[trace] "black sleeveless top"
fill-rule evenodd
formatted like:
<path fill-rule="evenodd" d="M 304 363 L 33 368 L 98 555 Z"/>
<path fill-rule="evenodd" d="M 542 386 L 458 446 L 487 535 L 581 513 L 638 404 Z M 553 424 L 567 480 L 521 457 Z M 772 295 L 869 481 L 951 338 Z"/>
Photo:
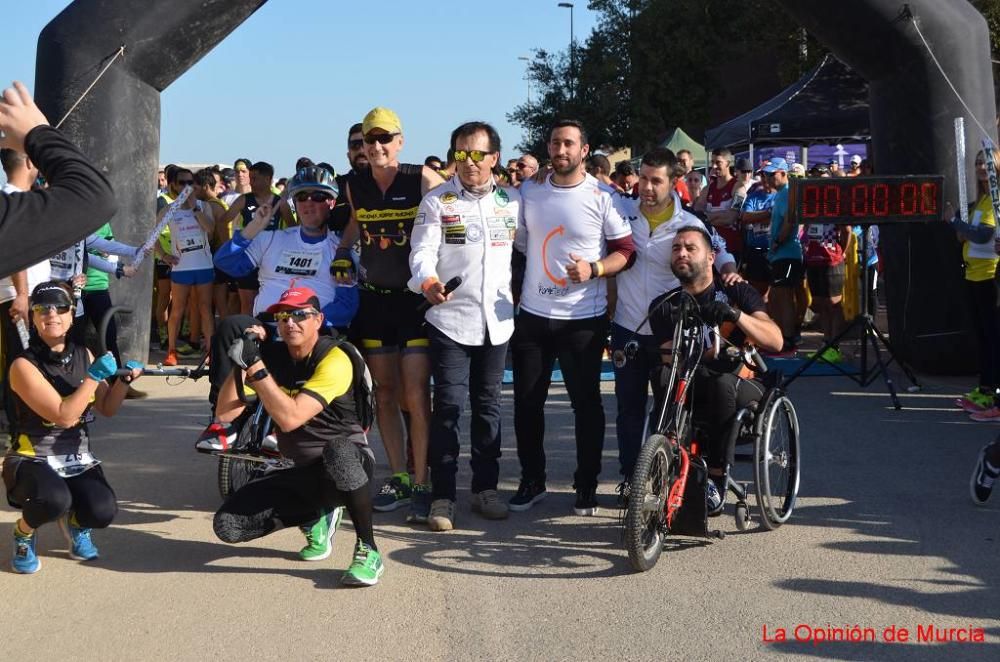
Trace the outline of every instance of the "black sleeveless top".
<path fill-rule="evenodd" d="M 260 205 L 253 192 L 244 194 L 245 204 L 241 212 L 244 228 L 253 220 L 255 211 Z M 280 229 L 281 216 L 276 202 L 281 198 L 276 195 L 272 195 L 271 203 L 274 208 L 274 213 L 269 223 L 265 226 L 264 231 L 274 231 Z"/>
<path fill-rule="evenodd" d="M 370 168 L 366 168 L 352 176 L 349 182 L 352 203 L 360 231 L 361 261 L 364 282 L 372 287 L 395 291 L 406 290 L 411 274 L 409 265 L 410 239 L 414 222 L 422 197 L 422 165 L 400 164 L 396 175 L 388 190 L 383 194 L 372 175 Z"/>
<path fill-rule="evenodd" d="M 87 424 L 93 421 L 93 399 L 84 411 L 78 423 L 70 428 L 62 428 L 46 420 L 30 408 L 17 394 L 12 392 L 16 409 L 16 428 L 10 454 L 33 457 L 76 454 L 89 452 L 89 438 Z M 33 338 L 29 348 L 19 355 L 33 364 L 63 399 L 76 391 L 86 377 L 90 362 L 86 347 L 76 348 L 68 341 L 62 354 L 53 352 L 37 338 Z"/>

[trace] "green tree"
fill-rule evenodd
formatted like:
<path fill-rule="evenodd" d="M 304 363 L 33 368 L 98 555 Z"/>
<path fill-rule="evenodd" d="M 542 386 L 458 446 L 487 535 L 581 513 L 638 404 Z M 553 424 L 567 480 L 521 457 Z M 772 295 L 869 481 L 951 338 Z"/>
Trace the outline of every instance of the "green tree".
<path fill-rule="evenodd" d="M 582 45 L 575 46 L 576 71 L 570 71 L 568 54 L 537 51 L 527 73 L 538 93 L 532 102 L 517 106 L 507 117 L 526 131 L 522 148 L 544 157 L 545 131 L 556 117 L 572 117 L 583 122 L 590 132 L 592 145 L 631 146 L 642 151 L 663 138 L 675 126 L 704 128 L 714 104 L 734 105 L 734 114 L 746 110 L 723 95 L 734 59 L 747 53 L 762 54 L 778 69 L 782 83 L 791 82 L 821 57 L 824 51 L 811 39 L 808 43 L 808 58 L 800 58 L 800 29 L 765 0 L 746 0 L 735 7 L 731 0 L 590 0 L 588 7 L 599 14 L 598 25 Z"/>

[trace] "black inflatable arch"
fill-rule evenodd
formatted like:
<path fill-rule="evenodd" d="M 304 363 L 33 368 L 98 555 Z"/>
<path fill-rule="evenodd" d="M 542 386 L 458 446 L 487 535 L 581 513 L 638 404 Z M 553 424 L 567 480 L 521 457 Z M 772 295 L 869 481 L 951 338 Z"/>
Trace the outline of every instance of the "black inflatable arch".
<path fill-rule="evenodd" d="M 267 0 L 176 0 L 154 3 L 137 0 L 75 0 L 42 31 L 37 49 L 36 93 L 39 105 L 49 118 L 61 118 L 92 80 L 103 63 L 124 44 L 125 60 L 115 63 L 62 128 L 107 173 L 118 195 L 119 211 L 113 222 L 118 237 L 137 243 L 147 236 L 155 216 L 154 173 L 159 155 L 160 92 L 257 10 Z M 876 167 L 881 173 L 944 173 L 947 177 L 946 197 L 957 200 L 952 118 L 966 114 L 938 72 L 916 34 L 909 16 L 913 15 L 957 89 L 995 139 L 996 108 L 993 93 L 988 30 L 984 19 L 969 3 L 934 0 L 841 0 L 835 3 L 779 0 L 779 4 L 870 83 L 873 148 Z M 902 226 L 883 229 L 882 250 L 885 257 L 891 335 L 898 348 L 920 368 L 941 373 L 968 364 L 965 312 L 959 296 L 961 275 L 956 239 L 946 226 Z M 115 298 L 137 312 L 120 333 L 122 349 L 130 357 L 147 356 L 150 302 L 148 266 L 145 275 L 116 290 Z M 979 145 L 979 133 L 967 116 L 967 144 Z"/>

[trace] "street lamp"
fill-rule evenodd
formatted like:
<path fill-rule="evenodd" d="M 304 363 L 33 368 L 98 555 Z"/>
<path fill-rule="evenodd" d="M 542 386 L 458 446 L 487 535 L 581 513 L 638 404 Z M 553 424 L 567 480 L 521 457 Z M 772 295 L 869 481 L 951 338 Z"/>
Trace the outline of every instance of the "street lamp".
<path fill-rule="evenodd" d="M 518 56 L 517 60 L 525 62 L 525 72 L 524 79 L 527 85 L 527 103 L 530 104 L 531 102 L 531 98 L 530 94 L 531 90 L 531 80 L 528 74 L 528 70 L 530 59 L 528 56 Z"/>
<path fill-rule="evenodd" d="M 573 19 L 574 4 L 569 2 L 560 2 L 557 6 L 561 8 L 568 8 L 570 11 L 570 44 L 571 76 L 573 85 L 572 90 L 573 95 L 575 98 L 575 59 Z"/>

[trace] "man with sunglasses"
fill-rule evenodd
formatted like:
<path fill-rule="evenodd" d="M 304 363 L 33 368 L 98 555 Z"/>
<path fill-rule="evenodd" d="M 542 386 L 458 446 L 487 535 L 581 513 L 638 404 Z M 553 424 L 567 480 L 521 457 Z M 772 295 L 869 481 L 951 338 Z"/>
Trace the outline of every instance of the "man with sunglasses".
<path fill-rule="evenodd" d="M 288 183 L 289 196 L 295 201 L 300 225 L 272 232 L 264 231 L 274 216 L 271 204 L 266 202 L 257 209 L 251 222 L 244 228 L 235 230 L 232 238 L 216 252 L 214 263 L 218 268 L 235 277 L 241 277 L 256 270 L 259 274 L 260 289 L 253 303 L 253 317 L 246 315 L 232 315 L 221 322 L 213 339 L 210 374 L 210 403 L 215 404 L 219 388 L 233 367 L 227 352 L 234 341 L 242 336 L 244 329 L 270 320 L 267 311 L 293 283 L 313 290 L 317 295 L 328 325 L 341 329 L 348 327 L 357 309 L 357 287 L 336 284 L 329 270 L 337 246 L 326 227 L 329 211 L 337 196 L 338 190 L 333 176 L 323 168 L 314 166 L 300 171 Z M 235 436 L 235 431 L 212 424 L 196 445 L 199 451 L 224 450 Z"/>
<path fill-rule="evenodd" d="M 539 166 L 537 159 L 533 156 L 529 154 L 523 154 L 517 161 L 515 167 L 518 180 L 517 186 L 530 179 L 537 173 Z"/>
<path fill-rule="evenodd" d="M 425 166 L 399 163 L 398 155 L 404 143 L 401 123 L 395 112 L 378 106 L 363 117 L 362 128 L 369 167 L 353 175 L 348 181 L 347 194 L 353 216 L 343 235 L 334 268 L 338 281 L 352 281 L 352 246 L 360 239 L 361 271 L 358 314 L 350 333 L 363 352 L 378 385 L 378 425 L 393 474 L 375 499 L 375 510 L 388 512 L 413 501 L 408 521 L 426 522 L 432 497 L 427 482 L 427 451 L 430 417 L 430 366 L 427 335 L 420 306 L 424 298 L 407 288 L 410 277 L 410 237 L 422 197 L 443 181 L 437 173 Z M 415 488 L 408 472 L 401 425 L 401 403 L 410 414 L 409 439 L 413 446 Z"/>
<path fill-rule="evenodd" d="M 507 343 L 513 331 L 513 300 L 510 288 L 512 247 L 520 209 L 520 195 L 512 188 L 500 187 L 492 173 L 500 157 L 500 137 L 491 125 L 481 122 L 469 122 L 452 131 L 451 144 L 457 166 L 456 175 L 424 197 L 414 225 L 410 288 L 421 293 L 432 306 L 426 315 L 434 383 L 429 456 L 433 497 L 428 522 L 431 530 L 451 530 L 455 521 L 456 479 L 459 451 L 459 420 L 467 397 L 471 401 L 472 509 L 487 519 L 504 519 L 509 510 L 497 493 L 501 447 L 501 415 L 500 398 Z M 448 295 L 444 284 L 457 275 L 463 278 L 462 285 Z"/>
<path fill-rule="evenodd" d="M 274 168 L 268 163 L 261 161 L 250 166 L 249 173 L 250 191 L 235 199 L 219 222 L 224 226 L 236 221 L 233 228 L 245 228 L 253 221 L 257 208 L 266 203 L 272 212 L 267 224 L 258 231 L 272 232 L 295 224 L 295 219 L 288 204 L 278 204 L 280 197 L 271 191 Z M 260 286 L 259 277 L 255 270 L 243 275 L 237 279 L 237 288 L 240 300 L 240 314 L 249 314 Z M 240 178 L 240 170 L 236 172 Z"/>
<path fill-rule="evenodd" d="M 216 513 L 213 524 L 216 535 L 227 544 L 255 540 L 283 527 L 298 526 L 307 532 L 322 528 L 325 553 L 306 560 L 321 560 L 329 555 L 336 519 L 333 513 L 345 505 L 351 517 L 357 537 L 352 563 L 342 577 L 344 585 L 374 586 L 385 570 L 373 536 L 370 482 L 374 463 L 361 422 L 354 380 L 360 376 L 357 367 L 362 363 L 359 355 L 340 340 L 321 335 L 325 320 L 316 291 L 297 284 L 282 293 L 265 311 L 276 323 L 282 342 L 271 342 L 259 348 L 256 342 L 244 341 L 237 358 L 246 383 L 251 385 L 275 424 L 278 447 L 283 456 L 295 462 L 293 467 L 267 473 L 232 494 Z M 245 406 L 238 397 L 234 375 L 227 376 L 215 412 L 221 421 L 232 422 L 244 411 Z M 241 336 L 250 330 L 262 340 L 267 333 L 261 325 L 251 323 L 239 330 Z M 307 191 L 300 201 L 305 208 L 321 204 L 306 197 L 320 190 Z M 326 217 L 309 211 L 307 216 Z"/>
<path fill-rule="evenodd" d="M 347 181 L 356 173 L 368 167 L 368 160 L 365 154 L 361 122 L 350 126 L 347 144 L 347 157 L 352 169 L 345 174 L 336 176 L 337 185 L 340 191 L 346 191 L 348 187 Z M 342 234 L 350 221 L 351 215 L 351 208 L 346 194 L 338 197 L 337 201 L 330 215 L 329 227 L 334 233 Z"/>

